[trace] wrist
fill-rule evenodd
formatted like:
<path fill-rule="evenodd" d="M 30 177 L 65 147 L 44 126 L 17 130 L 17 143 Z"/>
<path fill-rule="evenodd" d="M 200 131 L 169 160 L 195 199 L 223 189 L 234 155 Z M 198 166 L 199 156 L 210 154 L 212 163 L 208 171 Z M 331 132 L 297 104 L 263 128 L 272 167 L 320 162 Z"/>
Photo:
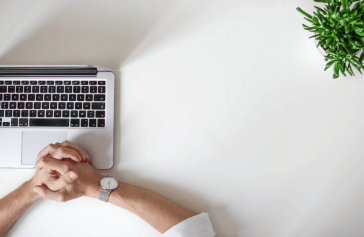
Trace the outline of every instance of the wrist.
<path fill-rule="evenodd" d="M 99 173 L 95 171 L 95 173 L 89 183 L 87 184 L 85 192 L 85 196 L 87 196 L 93 198 L 97 198 L 99 197 L 100 187 L 100 182 L 99 180 L 105 175 L 102 175 Z"/>
<path fill-rule="evenodd" d="M 40 198 L 41 198 L 40 194 L 36 193 L 34 190 L 35 184 L 34 186 L 32 180 L 28 180 L 30 181 L 27 181 L 21 186 L 24 191 L 23 194 L 28 198 L 26 199 L 30 201 L 30 203 L 32 203 L 36 201 Z"/>

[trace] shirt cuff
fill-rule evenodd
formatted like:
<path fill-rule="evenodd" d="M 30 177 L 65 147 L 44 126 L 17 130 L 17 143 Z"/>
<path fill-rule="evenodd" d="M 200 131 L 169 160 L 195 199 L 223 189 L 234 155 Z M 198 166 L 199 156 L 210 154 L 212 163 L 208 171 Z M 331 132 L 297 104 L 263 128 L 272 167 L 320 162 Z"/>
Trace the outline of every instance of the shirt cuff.
<path fill-rule="evenodd" d="M 209 218 L 209 214 L 205 213 L 201 213 L 201 214 L 196 215 L 185 220 L 174 226 L 167 231 L 163 234 L 163 237 L 214 237 L 215 235 L 211 222 Z"/>

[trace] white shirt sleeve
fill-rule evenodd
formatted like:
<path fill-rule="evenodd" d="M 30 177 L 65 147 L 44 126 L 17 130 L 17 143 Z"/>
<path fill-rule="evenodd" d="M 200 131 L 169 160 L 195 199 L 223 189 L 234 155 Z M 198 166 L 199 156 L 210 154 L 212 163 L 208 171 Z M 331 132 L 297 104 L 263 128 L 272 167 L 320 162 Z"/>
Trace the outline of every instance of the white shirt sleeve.
<path fill-rule="evenodd" d="M 197 215 L 196 215 L 185 220 L 174 226 L 167 231 L 163 234 L 163 237 L 214 237 L 215 235 L 211 222 L 207 213 L 202 213 Z"/>

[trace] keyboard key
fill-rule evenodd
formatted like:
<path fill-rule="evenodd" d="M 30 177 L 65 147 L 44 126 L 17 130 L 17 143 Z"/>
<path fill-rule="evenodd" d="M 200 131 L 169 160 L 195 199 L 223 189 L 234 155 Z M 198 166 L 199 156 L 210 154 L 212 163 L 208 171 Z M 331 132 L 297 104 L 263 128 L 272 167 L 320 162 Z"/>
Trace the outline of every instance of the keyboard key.
<path fill-rule="evenodd" d="M 79 85 L 80 83 L 80 81 L 72 81 L 72 85 Z"/>
<path fill-rule="evenodd" d="M 78 94 L 77 97 L 77 101 L 84 101 L 84 94 Z"/>
<path fill-rule="evenodd" d="M 48 90 L 49 88 L 49 93 L 55 93 L 56 89 L 56 87 L 54 86 L 49 86 Z"/>
<path fill-rule="evenodd" d="M 10 93 L 14 93 L 15 91 L 15 86 L 8 86 L 8 92 Z"/>
<path fill-rule="evenodd" d="M 26 102 L 26 109 L 33 109 L 33 103 L 31 102 Z"/>
<path fill-rule="evenodd" d="M 53 117 L 53 110 L 47 110 L 46 113 L 46 117 Z"/>
<path fill-rule="evenodd" d="M 4 110 L 0 110 L 0 117 L 4 117 Z"/>
<path fill-rule="evenodd" d="M 23 93 L 23 86 L 16 86 L 16 92 L 19 93 Z"/>
<path fill-rule="evenodd" d="M 28 85 L 29 83 L 29 81 L 22 81 L 22 83 L 20 84 L 24 85 Z"/>
<path fill-rule="evenodd" d="M 12 118 L 11 121 L 11 126 L 18 126 L 18 119 L 16 118 Z"/>
<path fill-rule="evenodd" d="M 65 92 L 68 93 L 72 93 L 72 86 L 66 86 L 65 88 Z"/>
<path fill-rule="evenodd" d="M 79 127 L 79 119 L 71 119 L 71 127 Z"/>
<path fill-rule="evenodd" d="M 27 93 L 31 93 L 31 86 L 25 86 L 24 88 L 24 92 Z"/>
<path fill-rule="evenodd" d="M 18 102 L 18 104 L 17 108 L 20 109 L 24 109 L 25 105 L 25 102 Z"/>
<path fill-rule="evenodd" d="M 64 86 L 57 86 L 57 93 L 64 93 Z"/>
<path fill-rule="evenodd" d="M 92 118 L 94 117 L 94 111 L 87 111 L 87 117 Z"/>
<path fill-rule="evenodd" d="M 86 117 L 86 111 L 79 111 L 79 117 Z"/>
<path fill-rule="evenodd" d="M 20 110 L 14 110 L 13 113 L 13 117 L 20 117 Z"/>
<path fill-rule="evenodd" d="M 99 86 L 98 89 L 98 93 L 105 93 L 106 89 L 106 87 L 104 86 Z"/>
<path fill-rule="evenodd" d="M 30 110 L 30 117 L 36 117 L 36 110 Z"/>
<path fill-rule="evenodd" d="M 54 85 L 56 83 L 53 81 L 47 81 L 47 85 Z"/>
<path fill-rule="evenodd" d="M 89 84 L 92 85 L 97 85 L 97 81 L 90 81 Z"/>
<path fill-rule="evenodd" d="M 53 94 L 53 99 L 52 97 L 53 101 L 59 101 L 60 97 L 60 95 L 58 94 Z"/>
<path fill-rule="evenodd" d="M 9 94 L 4 94 L 4 101 L 10 101 L 11 99 L 11 95 Z"/>
<path fill-rule="evenodd" d="M 105 103 L 99 103 L 93 102 L 92 105 L 92 109 L 95 110 L 104 110 L 105 108 Z"/>
<path fill-rule="evenodd" d="M 75 109 L 82 109 L 82 103 L 78 102 L 76 103 L 75 104 Z"/>
<path fill-rule="evenodd" d="M 59 102 L 58 105 L 59 109 L 65 109 L 66 103 L 64 102 Z"/>
<path fill-rule="evenodd" d="M 2 93 L 6 93 L 7 91 L 7 87 L 5 86 L 0 86 L 0 92 Z"/>
<path fill-rule="evenodd" d="M 49 109 L 49 102 L 43 102 L 42 105 L 42 109 Z"/>
<path fill-rule="evenodd" d="M 96 111 L 96 118 L 104 118 L 105 116 L 105 111 Z"/>
<path fill-rule="evenodd" d="M 76 101 L 76 95 L 74 94 L 70 94 L 69 97 L 69 101 Z"/>
<path fill-rule="evenodd" d="M 55 109 L 57 109 L 57 102 L 53 102 L 51 103 L 50 104 L 50 108 L 54 110 Z"/>
<path fill-rule="evenodd" d="M 3 85 L 4 83 L 4 81 L 0 81 L 0 85 Z"/>
<path fill-rule="evenodd" d="M 63 83 L 63 81 L 55 81 L 55 84 L 58 85 L 62 85 Z"/>
<path fill-rule="evenodd" d="M 105 94 L 96 94 L 94 97 L 94 101 L 105 101 Z"/>
<path fill-rule="evenodd" d="M 1 104 L 1 108 L 4 109 L 8 109 L 8 102 L 2 102 Z"/>
<path fill-rule="evenodd" d="M 36 101 L 43 101 L 43 94 L 37 94 L 36 97 Z"/>
<path fill-rule="evenodd" d="M 83 104 L 83 109 L 88 109 L 86 110 L 90 109 L 90 102 L 86 102 L 84 103 Z"/>
<path fill-rule="evenodd" d="M 32 86 L 32 93 L 39 93 L 39 86 Z"/>
<path fill-rule="evenodd" d="M 12 110 L 6 110 L 5 113 L 5 117 L 12 117 Z"/>
<path fill-rule="evenodd" d="M 73 109 L 74 107 L 74 103 L 72 102 L 67 102 L 67 109 Z"/>
<path fill-rule="evenodd" d="M 88 93 L 89 91 L 89 90 L 88 86 L 82 86 L 82 93 Z"/>
<path fill-rule="evenodd" d="M 40 109 L 41 107 L 41 103 L 39 102 L 34 102 L 34 109 Z"/>
<path fill-rule="evenodd" d="M 19 94 L 12 94 L 12 101 L 18 101 L 19 99 Z"/>
<path fill-rule="evenodd" d="M 105 85 L 106 83 L 106 81 L 98 81 L 98 85 Z"/>
<path fill-rule="evenodd" d="M 88 127 L 88 119 L 81 119 L 81 127 Z"/>
<path fill-rule="evenodd" d="M 28 97 L 28 101 L 35 101 L 35 94 L 29 94 Z"/>
<path fill-rule="evenodd" d="M 10 126 L 10 122 L 3 122 L 3 126 Z"/>
<path fill-rule="evenodd" d="M 72 111 L 71 112 L 71 117 L 78 117 L 78 111 L 74 110 Z"/>
<path fill-rule="evenodd" d="M 5 85 L 12 85 L 12 81 L 5 81 Z"/>
<path fill-rule="evenodd" d="M 28 110 L 22 110 L 21 113 L 21 117 L 28 117 Z"/>
<path fill-rule="evenodd" d="M 97 127 L 104 127 L 105 125 L 105 119 L 97 119 Z"/>
<path fill-rule="evenodd" d="M 67 110 L 63 110 L 62 113 L 62 117 L 69 117 L 69 111 Z"/>
<path fill-rule="evenodd" d="M 71 85 L 71 81 L 64 81 L 64 85 Z"/>
<path fill-rule="evenodd" d="M 50 94 L 45 94 L 44 96 L 44 100 L 47 101 L 51 101 L 51 99 L 52 95 Z"/>
<path fill-rule="evenodd" d="M 13 85 L 20 85 L 20 81 L 13 81 Z"/>
<path fill-rule="evenodd" d="M 93 95 L 91 94 L 87 94 L 86 97 L 86 101 L 92 101 L 93 99 Z"/>
<path fill-rule="evenodd" d="M 68 101 L 68 94 L 62 94 L 61 97 L 61 101 Z"/>
<path fill-rule="evenodd" d="M 80 86 L 74 86 L 73 89 L 73 93 L 80 93 Z"/>
<path fill-rule="evenodd" d="M 56 119 L 52 118 L 54 119 L 30 119 L 29 124 L 31 126 L 40 126 L 57 127 L 69 127 L 69 119 Z"/>
<path fill-rule="evenodd" d="M 38 110 L 38 117 L 44 117 L 45 115 L 45 111 L 43 110 Z"/>
<path fill-rule="evenodd" d="M 93 93 L 97 93 L 97 86 L 90 86 L 90 92 Z"/>
<path fill-rule="evenodd" d="M 3 98 L 3 94 L 0 94 L 0 100 L 1 102 Z"/>
<path fill-rule="evenodd" d="M 26 101 L 27 99 L 27 94 L 21 94 L 20 97 L 20 101 Z"/>
<path fill-rule="evenodd" d="M 16 102 L 10 102 L 10 109 L 15 109 L 16 107 Z"/>
<path fill-rule="evenodd" d="M 46 81 L 38 81 L 38 85 L 45 85 L 46 83 Z"/>
<path fill-rule="evenodd" d="M 41 93 L 47 93 L 48 91 L 47 90 L 47 86 L 41 86 L 40 89 Z"/>
<path fill-rule="evenodd" d="M 37 81 L 32 80 L 31 82 L 30 80 L 30 85 L 37 85 Z"/>
<path fill-rule="evenodd" d="M 21 118 L 20 120 L 19 118 L 19 126 L 28 126 L 28 119 Z"/>
<path fill-rule="evenodd" d="M 54 117 L 61 117 L 61 111 L 59 110 L 55 110 L 54 113 Z"/>
<path fill-rule="evenodd" d="M 88 81 L 81 81 L 81 85 L 88 85 Z"/>

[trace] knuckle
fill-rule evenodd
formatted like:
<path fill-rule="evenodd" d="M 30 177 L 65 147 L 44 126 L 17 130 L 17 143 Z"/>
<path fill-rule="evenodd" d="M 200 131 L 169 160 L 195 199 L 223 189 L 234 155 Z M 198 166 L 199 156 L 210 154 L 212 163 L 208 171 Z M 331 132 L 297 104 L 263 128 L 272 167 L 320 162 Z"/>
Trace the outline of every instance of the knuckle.
<path fill-rule="evenodd" d="M 64 147 L 59 147 L 58 150 L 59 152 L 64 153 L 65 153 L 67 149 Z"/>
<path fill-rule="evenodd" d="M 67 140 L 66 140 L 61 144 L 65 145 L 69 145 L 71 143 Z"/>

